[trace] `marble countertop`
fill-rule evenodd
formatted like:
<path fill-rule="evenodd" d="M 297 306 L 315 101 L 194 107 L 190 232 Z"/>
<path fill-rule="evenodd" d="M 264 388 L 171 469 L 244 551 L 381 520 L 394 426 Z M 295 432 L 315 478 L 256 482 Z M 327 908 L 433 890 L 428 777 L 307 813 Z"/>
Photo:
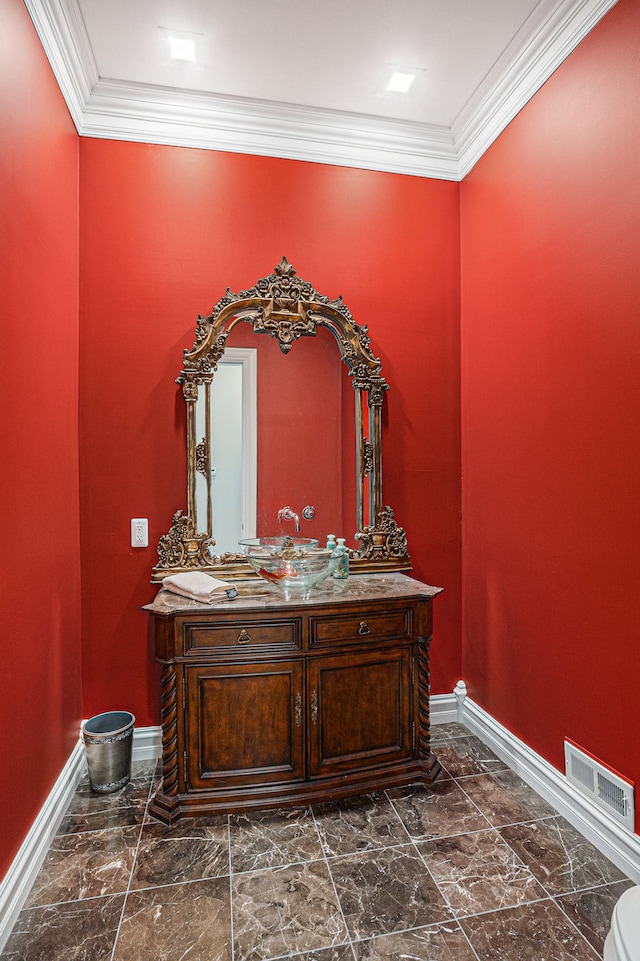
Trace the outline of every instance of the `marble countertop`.
<path fill-rule="evenodd" d="M 355 574 L 344 580 L 330 577 L 311 588 L 307 597 L 293 594 L 288 599 L 277 588 L 257 579 L 238 580 L 234 579 L 228 583 L 238 588 L 238 596 L 230 601 L 225 595 L 210 604 L 186 598 L 161 588 L 153 602 L 142 607 L 153 614 L 168 615 L 214 609 L 224 613 L 239 610 L 256 610 L 274 608 L 293 608 L 337 604 L 352 601 L 393 599 L 419 597 L 432 598 L 444 589 L 428 585 L 404 574 L 393 573 Z"/>

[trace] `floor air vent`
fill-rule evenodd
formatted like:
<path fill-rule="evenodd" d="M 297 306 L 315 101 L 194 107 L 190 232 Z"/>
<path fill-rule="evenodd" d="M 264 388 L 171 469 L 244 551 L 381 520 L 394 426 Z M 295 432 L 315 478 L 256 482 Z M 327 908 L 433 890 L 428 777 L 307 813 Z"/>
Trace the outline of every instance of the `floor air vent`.
<path fill-rule="evenodd" d="M 630 830 L 634 831 L 635 823 L 634 800 L 634 786 L 611 771 L 602 764 L 594 760 L 570 742 L 565 740 L 564 745 L 566 772 L 567 779 L 593 800 L 599 806 Z"/>

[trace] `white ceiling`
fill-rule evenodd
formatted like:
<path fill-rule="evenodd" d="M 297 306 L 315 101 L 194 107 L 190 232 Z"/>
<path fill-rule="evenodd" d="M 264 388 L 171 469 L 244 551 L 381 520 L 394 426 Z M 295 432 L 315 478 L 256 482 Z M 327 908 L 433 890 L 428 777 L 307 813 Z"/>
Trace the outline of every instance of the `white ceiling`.
<path fill-rule="evenodd" d="M 213 0 L 25 0 L 80 135 L 191 146 L 315 161 L 455 180 L 461 179 L 526 102 L 617 0 Z M 418 78 L 408 95 L 382 93 L 383 82 L 392 67 L 418 69 Z M 196 64 L 170 61 L 167 37 L 176 32 L 196 39 Z"/>

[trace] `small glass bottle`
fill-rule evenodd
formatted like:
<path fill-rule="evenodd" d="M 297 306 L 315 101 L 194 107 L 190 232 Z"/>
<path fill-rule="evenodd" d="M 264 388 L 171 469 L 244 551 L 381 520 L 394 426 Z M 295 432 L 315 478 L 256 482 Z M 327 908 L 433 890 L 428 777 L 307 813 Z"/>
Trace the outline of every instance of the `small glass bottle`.
<path fill-rule="evenodd" d="M 346 579 L 349 575 L 349 556 L 347 548 L 345 546 L 345 539 L 340 537 L 337 540 L 336 552 L 340 553 L 340 559 L 333 573 L 333 577 L 339 579 Z"/>
<path fill-rule="evenodd" d="M 336 547 L 335 535 L 331 533 L 328 535 L 326 549 L 334 551 Z"/>

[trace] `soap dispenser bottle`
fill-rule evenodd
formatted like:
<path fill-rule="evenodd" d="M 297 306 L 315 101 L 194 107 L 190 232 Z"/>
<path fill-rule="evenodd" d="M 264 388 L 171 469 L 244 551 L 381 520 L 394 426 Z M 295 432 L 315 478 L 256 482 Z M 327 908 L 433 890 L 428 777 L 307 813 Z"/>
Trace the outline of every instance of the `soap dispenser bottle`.
<path fill-rule="evenodd" d="M 336 552 L 340 554 L 340 559 L 333 573 L 333 577 L 339 579 L 346 579 L 349 575 L 349 556 L 347 548 L 345 546 L 345 539 L 340 537 L 337 540 L 337 545 Z"/>

